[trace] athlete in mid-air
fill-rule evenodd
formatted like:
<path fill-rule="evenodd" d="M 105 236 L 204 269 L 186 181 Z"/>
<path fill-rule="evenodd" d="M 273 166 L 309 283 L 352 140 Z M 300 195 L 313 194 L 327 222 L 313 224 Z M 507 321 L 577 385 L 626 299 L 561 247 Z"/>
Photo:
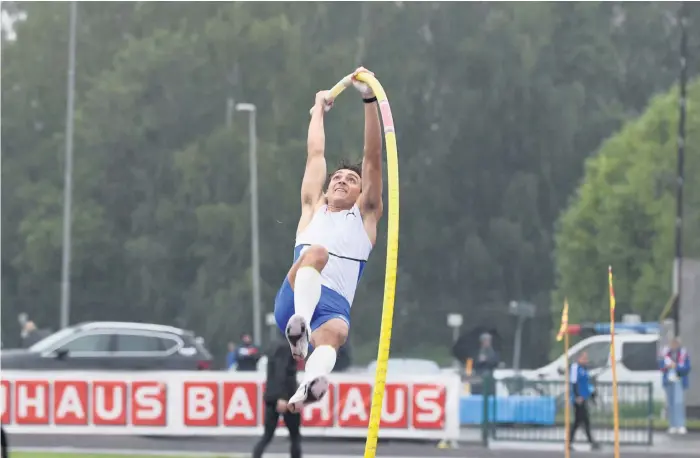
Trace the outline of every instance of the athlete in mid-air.
<path fill-rule="evenodd" d="M 346 341 L 350 324 L 350 308 L 365 265 L 376 241 L 377 224 L 383 213 L 382 190 L 382 137 L 376 98 L 367 85 L 355 81 L 354 85 L 362 94 L 364 105 L 364 157 L 361 165 L 342 164 L 331 173 L 326 173 L 324 117 L 328 107 L 325 100 L 328 91 L 317 92 L 308 131 L 307 160 L 301 188 L 301 215 L 297 229 L 293 263 L 275 299 L 275 315 L 277 323 L 289 342 L 293 356 L 299 361 L 306 359 L 310 342 L 314 349 L 305 366 L 305 374 L 298 390 L 288 402 L 288 409 L 298 411 L 305 405 L 321 399 L 328 390 L 328 376 L 334 367 L 338 350 Z M 368 71 L 361 67 L 352 75 Z"/>

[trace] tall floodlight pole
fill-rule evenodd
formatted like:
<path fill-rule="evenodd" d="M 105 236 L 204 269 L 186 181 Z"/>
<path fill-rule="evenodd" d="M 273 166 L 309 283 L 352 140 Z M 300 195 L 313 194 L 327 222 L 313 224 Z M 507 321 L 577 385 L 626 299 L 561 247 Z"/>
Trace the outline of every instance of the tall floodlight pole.
<path fill-rule="evenodd" d="M 70 4 L 70 22 L 67 81 L 67 98 L 65 140 L 65 162 L 63 225 L 61 288 L 61 300 L 60 323 L 61 328 L 67 327 L 69 323 L 70 309 L 70 285 L 72 212 L 73 163 L 73 134 L 74 112 L 74 93 L 76 50 L 77 2 L 73 0 Z"/>
<path fill-rule="evenodd" d="M 509 313 L 517 317 L 517 326 L 514 340 L 513 363 L 513 368 L 518 375 L 520 370 L 520 365 L 522 342 L 522 332 L 525 321 L 528 319 L 534 318 L 536 314 L 536 306 L 527 302 L 511 301 L 509 304 Z"/>
<path fill-rule="evenodd" d="M 253 339 L 256 345 L 261 345 L 262 324 L 261 322 L 260 277 L 259 234 L 258 182 L 257 164 L 256 105 L 248 103 L 238 103 L 235 107 L 236 111 L 249 112 L 249 155 L 251 198 L 251 241 L 252 275 Z"/>
<path fill-rule="evenodd" d="M 677 143 L 677 177 L 676 200 L 675 243 L 675 252 L 673 292 L 676 299 L 673 310 L 674 334 L 679 336 L 680 310 L 682 299 L 682 293 L 683 237 L 683 201 L 685 141 L 686 108 L 687 104 L 687 12 L 685 2 L 682 2 L 679 12 L 680 38 L 680 65 L 679 88 L 679 117 Z"/>

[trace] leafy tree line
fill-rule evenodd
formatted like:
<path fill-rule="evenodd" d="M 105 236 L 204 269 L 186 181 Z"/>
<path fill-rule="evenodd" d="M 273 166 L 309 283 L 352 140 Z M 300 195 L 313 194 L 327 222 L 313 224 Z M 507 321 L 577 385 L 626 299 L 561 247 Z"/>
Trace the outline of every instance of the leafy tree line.
<path fill-rule="evenodd" d="M 299 207 L 298 192 L 305 159 L 306 114 L 316 90 L 330 86 L 359 63 L 375 71 L 389 95 L 397 124 L 400 161 L 402 215 L 394 342 L 395 353 L 447 355 L 446 313 L 463 312 L 466 326 L 491 325 L 508 337 L 514 327 L 505 315 L 509 300 L 527 300 L 538 305 L 538 315 L 526 333 L 525 365 L 546 360 L 554 284 L 554 224 L 584 171 L 584 161 L 627 120 L 640 115 L 652 95 L 669 89 L 677 75 L 675 3 L 420 4 L 406 3 L 119 3 L 80 4 L 77 47 L 72 297 L 72 320 L 125 319 L 170 323 L 197 330 L 215 350 L 251 326 L 249 191 L 246 116 L 234 114 L 230 128 L 226 124 L 227 99 L 255 103 L 258 109 L 261 238 L 263 301 L 268 312 L 290 262 Z M 3 34 L 2 97 L 2 274 L 3 332 L 9 342 L 17 332 L 14 315 L 25 310 L 43 325 L 58 325 L 68 20 L 67 4 L 22 2 L 13 6 L 26 12 L 26 20 L 14 22 L 15 41 Z M 383 283 L 385 240 L 381 236 L 355 302 L 352 335 L 356 356 L 371 357 L 376 348 Z M 361 157 L 361 103 L 346 93 L 328 117 L 327 150 L 331 160 Z M 691 54 L 700 50 L 700 36 L 691 36 Z M 691 6 L 691 17 L 700 17 L 700 9 Z"/>
<path fill-rule="evenodd" d="M 675 254 L 676 170 L 678 119 L 678 90 L 674 91 L 655 97 L 643 116 L 624 125 L 620 132 L 606 141 L 598 154 L 586 161 L 584 178 L 573 199 L 571 205 L 562 216 L 556 238 L 557 291 L 554 296 L 553 307 L 560 310 L 564 296 L 568 295 L 571 304 L 570 317 L 574 320 L 608 320 L 607 266 L 612 265 L 614 270 L 617 314 L 635 313 L 656 321 L 671 293 L 672 262 Z M 700 116 L 700 82 L 696 81 L 688 87 L 685 180 L 684 257 L 700 257 Z"/>

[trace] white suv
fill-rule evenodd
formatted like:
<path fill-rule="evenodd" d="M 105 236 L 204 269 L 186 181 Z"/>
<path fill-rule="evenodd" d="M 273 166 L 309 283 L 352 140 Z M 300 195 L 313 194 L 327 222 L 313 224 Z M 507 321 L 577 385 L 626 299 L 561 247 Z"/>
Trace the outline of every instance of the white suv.
<path fill-rule="evenodd" d="M 651 383 L 655 400 L 664 401 L 664 395 L 661 376 L 658 368 L 659 334 L 620 333 L 615 335 L 615 350 L 617 379 L 618 383 Z M 589 355 L 589 374 L 599 382 L 607 383 L 612 382 L 612 363 L 610 351 L 611 335 L 596 335 L 585 339 L 573 346 L 569 350 L 569 364 L 575 362 L 579 354 L 584 351 Z M 515 377 L 519 375 L 527 380 L 558 381 L 565 381 L 565 357 L 562 355 L 556 360 L 541 368 L 533 370 L 522 370 L 517 374 L 513 369 L 499 369 L 494 372 L 494 378 L 501 381 Z M 499 382 L 499 388 L 507 390 L 506 384 Z M 619 392 L 624 393 L 625 389 Z"/>

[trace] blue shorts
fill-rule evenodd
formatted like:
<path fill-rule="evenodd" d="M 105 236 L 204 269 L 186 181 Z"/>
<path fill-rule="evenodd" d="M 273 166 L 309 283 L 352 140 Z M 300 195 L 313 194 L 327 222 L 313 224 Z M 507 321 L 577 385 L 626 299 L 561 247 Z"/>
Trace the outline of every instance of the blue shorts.
<path fill-rule="evenodd" d="M 337 292 L 325 286 L 322 286 L 321 298 L 316 308 L 311 320 L 311 330 L 313 331 L 328 321 L 335 318 L 343 319 L 350 326 L 350 304 L 344 297 Z M 279 329 L 284 333 L 289 320 L 295 312 L 294 301 L 294 293 L 288 278 L 286 278 L 277 294 L 275 301 L 274 315 Z"/>

